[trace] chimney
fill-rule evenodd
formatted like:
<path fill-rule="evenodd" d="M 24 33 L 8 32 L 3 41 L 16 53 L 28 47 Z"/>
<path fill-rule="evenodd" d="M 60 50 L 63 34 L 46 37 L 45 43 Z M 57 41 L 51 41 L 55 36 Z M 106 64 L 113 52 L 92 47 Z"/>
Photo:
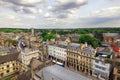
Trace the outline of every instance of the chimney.
<path fill-rule="evenodd" d="M 96 51 L 99 52 L 100 50 L 99 46 L 98 48 L 97 46 Z"/>
<path fill-rule="evenodd" d="M 83 49 L 84 44 L 80 44 L 80 50 L 84 50 Z"/>
<path fill-rule="evenodd" d="M 56 45 L 58 46 L 59 45 L 59 41 L 56 41 Z"/>
<path fill-rule="evenodd" d="M 85 47 L 89 46 L 88 45 L 86 41 L 85 43 Z"/>

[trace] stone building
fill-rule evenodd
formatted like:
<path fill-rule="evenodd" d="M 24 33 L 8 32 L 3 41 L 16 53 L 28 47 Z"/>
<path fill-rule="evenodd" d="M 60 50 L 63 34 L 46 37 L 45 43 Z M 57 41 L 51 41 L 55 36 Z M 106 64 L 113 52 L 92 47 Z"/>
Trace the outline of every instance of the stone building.
<path fill-rule="evenodd" d="M 72 42 L 77 43 L 78 43 L 79 37 L 81 35 L 77 34 L 71 34 L 70 37 L 72 41 Z"/>
<path fill-rule="evenodd" d="M 60 63 L 64 64 L 67 58 L 66 56 L 67 54 L 67 42 L 63 41 L 57 41 L 59 42 L 55 42 L 57 43 L 55 44 L 48 45 L 48 52 L 49 58 L 50 58 L 58 62 L 62 62 Z"/>
<path fill-rule="evenodd" d="M 118 38 L 120 38 L 120 35 L 117 33 L 103 33 L 103 41 L 106 42 L 116 42 L 114 41 Z"/>
<path fill-rule="evenodd" d="M 1 56 L 0 57 L 0 79 L 2 79 L 10 75 L 14 74 L 18 74 L 24 72 L 26 72 L 28 70 L 27 66 L 26 66 L 20 62 L 19 61 L 18 56 L 19 58 L 19 53 L 12 53 L 7 55 Z"/>
<path fill-rule="evenodd" d="M 77 71 L 81 71 L 87 74 L 91 75 L 92 73 L 92 64 L 93 66 L 92 61 L 95 53 L 96 53 L 94 49 L 90 46 L 87 45 L 87 43 L 84 44 L 70 43 L 67 49 L 67 60 L 65 65 L 67 65 L 65 66 L 71 69 L 73 69 Z"/>
<path fill-rule="evenodd" d="M 39 57 L 39 50 L 37 49 L 32 49 L 26 48 L 22 51 L 21 51 L 20 55 L 21 57 L 22 63 L 26 65 L 29 65 L 31 60 L 33 59 L 31 58 L 34 58 L 39 59 L 40 55 Z"/>
<path fill-rule="evenodd" d="M 30 63 L 31 72 L 32 80 L 34 76 L 36 72 L 37 72 L 47 66 L 51 65 L 52 64 L 51 60 L 41 61 L 34 58 L 33 57 Z"/>
<path fill-rule="evenodd" d="M 33 29 L 32 27 L 30 34 L 29 32 L 27 33 L 22 33 L 25 34 L 21 36 L 22 40 L 24 40 L 28 47 L 31 48 L 40 48 L 42 45 L 42 37 L 36 34 L 35 33 L 34 27 Z"/>
<path fill-rule="evenodd" d="M 109 80 L 110 78 L 109 79 L 111 70 L 111 65 L 109 63 L 105 63 L 104 60 L 105 59 L 95 58 L 97 59 L 93 60 L 93 71 L 92 69 L 93 74 L 92 75 L 97 78 L 101 80 Z"/>
<path fill-rule="evenodd" d="M 48 44 L 47 43 L 43 43 L 41 48 L 40 49 L 42 52 L 44 57 L 47 58 L 48 56 L 48 45 L 47 47 Z"/>
<path fill-rule="evenodd" d="M 119 67 L 115 67 L 114 70 L 113 75 L 114 73 L 114 80 L 120 80 L 120 68 Z"/>
<path fill-rule="evenodd" d="M 35 33 L 34 28 L 31 28 L 31 36 L 35 36 Z"/>
<path fill-rule="evenodd" d="M 112 71 L 112 65 L 109 63 L 105 63 L 105 59 L 112 59 L 112 55 L 113 51 L 111 47 L 98 47 L 97 50 L 95 58 L 93 61 L 93 74 L 91 74 L 95 77 L 96 77 L 101 80 L 108 80 L 112 78 L 112 76 L 110 76 Z"/>

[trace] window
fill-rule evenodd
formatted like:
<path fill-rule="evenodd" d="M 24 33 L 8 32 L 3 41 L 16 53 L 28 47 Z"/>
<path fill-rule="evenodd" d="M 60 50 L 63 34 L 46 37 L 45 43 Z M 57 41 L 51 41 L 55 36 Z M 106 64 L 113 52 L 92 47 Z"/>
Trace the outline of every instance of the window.
<path fill-rule="evenodd" d="M 120 70 L 116 71 L 120 74 Z"/>
<path fill-rule="evenodd" d="M 96 63 L 99 63 L 99 60 L 95 60 Z"/>
<path fill-rule="evenodd" d="M 106 68 L 96 65 L 95 66 L 95 67 L 101 69 L 105 71 Z"/>
<path fill-rule="evenodd" d="M 9 70 L 5 71 L 8 73 L 9 73 Z"/>
<path fill-rule="evenodd" d="M 103 68 L 102 66 L 102 70 L 105 70 L 104 66 Z"/>
<path fill-rule="evenodd" d="M 18 68 L 15 69 L 18 70 Z"/>
<path fill-rule="evenodd" d="M 4 73 L 1 73 L 0 76 L 3 77 Z"/>
<path fill-rule="evenodd" d="M 120 80 L 120 78 L 117 78 L 117 80 Z"/>
<path fill-rule="evenodd" d="M 102 62 L 103 65 L 105 65 L 105 62 Z"/>
<path fill-rule="evenodd" d="M 4 69 L 4 67 L 1 68 Z"/>
<path fill-rule="evenodd" d="M 13 62 L 13 67 L 15 65 Z"/>
<path fill-rule="evenodd" d="M 7 69 L 9 66 L 10 65 L 7 65 Z"/>
<path fill-rule="evenodd" d="M 106 74 L 105 73 L 101 73 L 101 78 L 107 79 L 106 78 Z"/>
<path fill-rule="evenodd" d="M 15 68 L 12 69 L 15 70 Z"/>
<path fill-rule="evenodd" d="M 97 65 L 95 65 L 95 67 L 101 69 L 101 67 Z"/>

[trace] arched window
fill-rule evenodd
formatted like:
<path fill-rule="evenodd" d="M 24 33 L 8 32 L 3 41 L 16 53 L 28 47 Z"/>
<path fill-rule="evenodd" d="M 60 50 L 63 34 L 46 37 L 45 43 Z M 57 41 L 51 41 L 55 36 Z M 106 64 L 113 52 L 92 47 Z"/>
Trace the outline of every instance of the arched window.
<path fill-rule="evenodd" d="M 8 73 L 9 73 L 9 70 L 5 71 Z"/>
<path fill-rule="evenodd" d="M 9 66 L 10 65 L 7 65 L 7 69 Z"/>
<path fill-rule="evenodd" d="M 4 73 L 1 73 L 0 76 L 3 77 L 4 75 Z"/>

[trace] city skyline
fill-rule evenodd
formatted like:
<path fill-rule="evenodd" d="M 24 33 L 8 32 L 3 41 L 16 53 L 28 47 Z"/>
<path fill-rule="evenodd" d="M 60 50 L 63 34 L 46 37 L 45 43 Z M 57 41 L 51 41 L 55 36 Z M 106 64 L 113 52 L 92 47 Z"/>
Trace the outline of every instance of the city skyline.
<path fill-rule="evenodd" d="M 0 3 L 0 18 L 0 28 L 29 28 L 33 27 L 38 28 L 79 28 L 104 27 L 120 27 L 120 1 L 118 0 L 63 0 L 65 1 L 61 0 L 1 0 Z"/>

